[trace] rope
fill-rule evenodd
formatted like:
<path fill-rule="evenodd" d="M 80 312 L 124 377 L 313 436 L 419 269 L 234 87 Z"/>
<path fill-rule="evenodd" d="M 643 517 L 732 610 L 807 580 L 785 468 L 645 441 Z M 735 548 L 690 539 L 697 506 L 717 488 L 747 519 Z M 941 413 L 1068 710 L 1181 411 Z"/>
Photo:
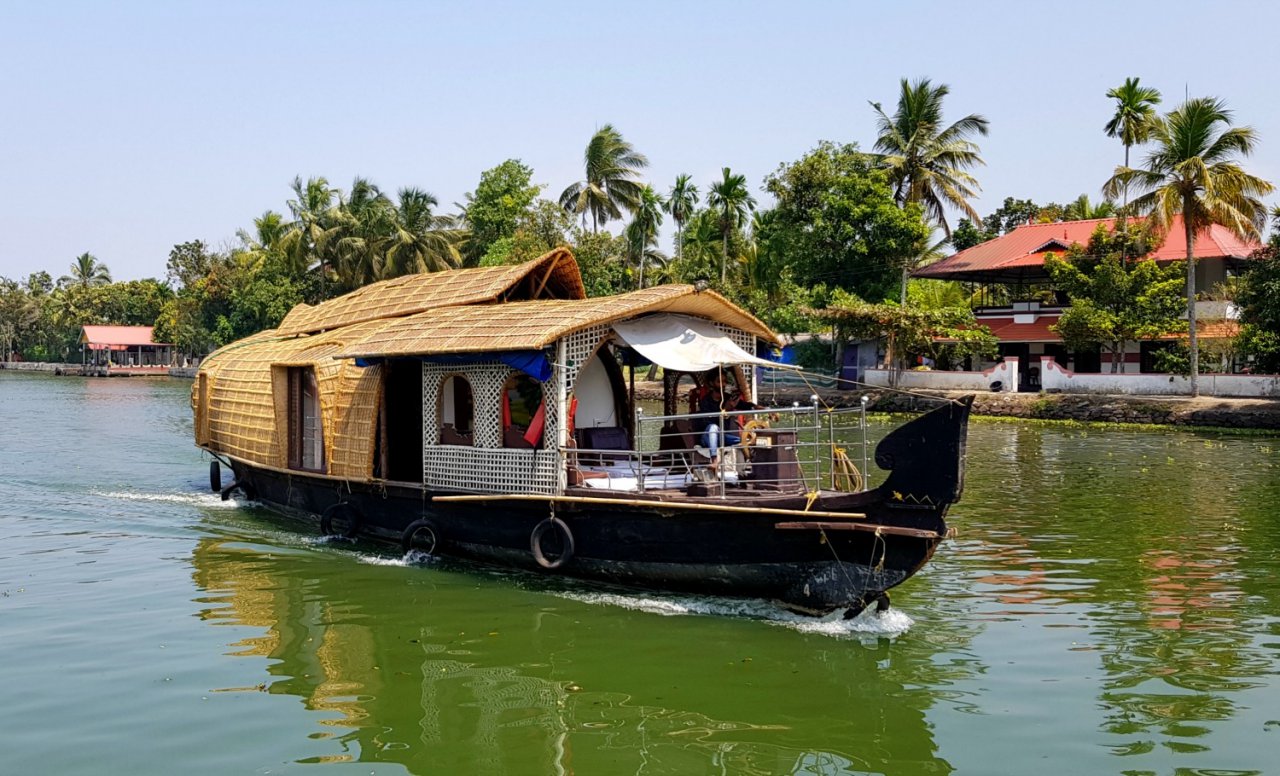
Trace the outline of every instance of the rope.
<path fill-rule="evenodd" d="M 808 491 L 806 498 L 806 503 L 803 511 L 807 513 L 818 499 L 820 494 L 818 490 Z"/>
<path fill-rule="evenodd" d="M 900 394 L 940 403 L 958 403 L 957 399 L 936 396 L 894 387 L 873 385 L 868 383 L 838 378 L 842 382 L 864 387 L 873 390 Z M 828 409 L 833 409 L 822 397 L 806 375 L 825 378 L 831 376 L 800 369 L 793 370 L 800 377 L 813 395 L 817 395 L 820 401 Z"/>
<path fill-rule="evenodd" d="M 860 492 L 863 487 L 863 475 L 848 457 L 845 448 L 838 447 L 832 442 L 832 449 L 833 483 L 836 490 L 843 492 Z"/>
<path fill-rule="evenodd" d="M 838 556 L 833 544 L 829 539 L 824 528 L 819 528 L 821 543 L 825 544 L 829 549 L 835 560 L 838 568 L 840 569 L 851 589 L 856 589 L 856 584 L 845 567 L 842 560 Z M 859 592 L 860 597 L 865 590 Z"/>

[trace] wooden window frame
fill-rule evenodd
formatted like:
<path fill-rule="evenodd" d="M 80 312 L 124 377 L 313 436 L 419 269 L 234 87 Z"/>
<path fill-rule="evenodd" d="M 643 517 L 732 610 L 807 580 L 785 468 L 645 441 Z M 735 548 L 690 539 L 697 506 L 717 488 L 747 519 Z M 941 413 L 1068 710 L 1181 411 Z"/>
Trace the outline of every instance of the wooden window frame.
<path fill-rule="evenodd" d="M 288 394 L 287 401 L 288 435 L 288 465 L 290 469 L 316 473 L 325 473 L 327 468 L 324 440 L 324 431 L 318 379 L 312 367 L 289 367 L 287 371 Z M 315 404 L 315 432 L 318 436 L 319 444 L 319 459 L 315 468 L 304 465 L 304 436 L 305 432 L 304 397 L 308 392 L 313 392 Z"/>

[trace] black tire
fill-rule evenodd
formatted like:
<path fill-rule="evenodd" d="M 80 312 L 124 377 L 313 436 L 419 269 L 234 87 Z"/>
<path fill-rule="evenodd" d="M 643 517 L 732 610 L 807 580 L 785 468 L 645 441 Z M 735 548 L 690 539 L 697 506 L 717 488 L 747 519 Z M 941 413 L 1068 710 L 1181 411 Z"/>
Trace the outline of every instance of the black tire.
<path fill-rule="evenodd" d="M 413 550 L 419 550 L 430 556 L 434 556 L 442 544 L 441 534 L 437 525 L 432 521 L 425 519 L 418 519 L 413 522 L 403 531 L 401 539 L 401 548 L 403 553 L 407 554 Z M 429 549 L 425 549 L 416 542 L 422 540 L 429 540 Z"/>
<path fill-rule="evenodd" d="M 321 516 L 320 525 L 321 533 L 326 536 L 332 536 L 337 535 L 347 539 L 355 539 L 359 534 L 363 526 L 363 516 L 355 505 L 349 502 L 338 502 L 327 508 Z M 345 525 L 339 523 L 340 531 L 335 532 L 334 527 L 335 518 L 341 521 L 345 519 Z"/>
<path fill-rule="evenodd" d="M 221 492 L 221 473 L 218 461 L 215 460 L 210 462 L 210 487 L 213 492 Z"/>
<path fill-rule="evenodd" d="M 575 543 L 573 535 L 568 525 L 557 517 L 548 517 L 536 525 L 531 534 L 530 544 L 533 555 L 537 563 L 542 567 L 549 570 L 557 569 L 568 563 L 573 557 L 575 549 Z M 557 557 L 549 558 L 542 548 L 542 541 L 547 532 L 554 529 L 561 534 L 563 549 Z"/>

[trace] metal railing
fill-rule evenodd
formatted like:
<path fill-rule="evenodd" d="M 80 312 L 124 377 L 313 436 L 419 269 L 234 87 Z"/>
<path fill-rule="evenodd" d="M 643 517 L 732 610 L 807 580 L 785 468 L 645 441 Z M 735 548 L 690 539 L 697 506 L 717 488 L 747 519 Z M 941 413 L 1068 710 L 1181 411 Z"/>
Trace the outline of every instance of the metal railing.
<path fill-rule="evenodd" d="M 569 470 L 569 484 L 623 491 L 680 490 L 699 495 L 724 495 L 727 491 L 810 492 L 828 489 L 852 491 L 868 488 L 869 447 L 865 397 L 858 408 L 823 409 L 814 395 L 807 406 L 795 401 L 791 406 L 675 415 L 648 415 L 637 407 L 633 450 L 573 447 L 562 450 Z"/>

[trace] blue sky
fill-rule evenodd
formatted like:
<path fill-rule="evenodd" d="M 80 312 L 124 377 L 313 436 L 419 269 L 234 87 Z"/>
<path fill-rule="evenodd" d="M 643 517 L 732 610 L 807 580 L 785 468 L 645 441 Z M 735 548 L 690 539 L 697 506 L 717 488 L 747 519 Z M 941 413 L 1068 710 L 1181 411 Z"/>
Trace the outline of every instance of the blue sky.
<path fill-rule="evenodd" d="M 986 214 L 1009 196 L 1061 201 L 1097 191 L 1123 153 L 1101 130 L 1111 111 L 1105 92 L 1131 75 L 1163 90 L 1167 108 L 1190 96 L 1217 95 L 1262 136 L 1250 171 L 1280 184 L 1279 6 L 1268 3 L 852 3 L 652 2 L 595 10 L 582 3 L 6 3 L 0 9 L 0 276 L 21 277 L 40 268 L 62 275 L 77 253 L 92 251 L 121 279 L 161 275 L 171 245 L 197 238 L 219 247 L 266 209 L 284 210 L 293 176 L 323 175 L 340 188 L 362 174 L 389 191 L 407 185 L 423 186 L 448 206 L 474 188 L 481 171 L 514 156 L 531 165 L 552 198 L 580 175 L 581 152 L 594 129 L 611 122 L 652 161 L 648 177 L 664 192 L 678 173 L 690 172 L 704 188 L 728 164 L 758 191 L 765 175 L 826 139 L 870 146 L 875 130 L 869 99 L 893 105 L 899 78 L 927 76 L 951 86 L 947 117 L 980 111 L 991 121 L 977 210 Z"/>

